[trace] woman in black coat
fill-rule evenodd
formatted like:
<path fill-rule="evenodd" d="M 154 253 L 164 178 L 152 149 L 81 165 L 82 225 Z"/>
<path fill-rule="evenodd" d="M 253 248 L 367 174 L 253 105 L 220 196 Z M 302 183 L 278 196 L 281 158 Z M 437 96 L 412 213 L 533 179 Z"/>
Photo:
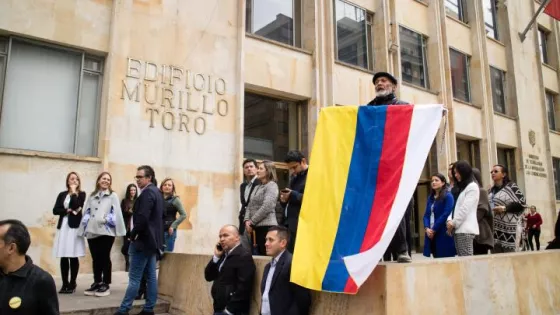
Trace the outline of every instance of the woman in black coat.
<path fill-rule="evenodd" d="M 56 200 L 53 210 L 53 215 L 59 215 L 56 238 L 54 244 L 54 255 L 60 259 L 60 264 L 62 280 L 62 287 L 59 293 L 64 294 L 70 294 L 74 292 L 76 288 L 76 280 L 79 269 L 79 257 L 85 257 L 85 239 L 78 235 L 78 230 L 82 217 L 82 209 L 85 202 L 86 196 L 85 192 L 81 191 L 80 178 L 76 172 L 70 172 L 66 178 L 66 185 L 67 189 L 59 194 Z M 69 270 L 71 273 L 70 282 L 68 279 Z"/>

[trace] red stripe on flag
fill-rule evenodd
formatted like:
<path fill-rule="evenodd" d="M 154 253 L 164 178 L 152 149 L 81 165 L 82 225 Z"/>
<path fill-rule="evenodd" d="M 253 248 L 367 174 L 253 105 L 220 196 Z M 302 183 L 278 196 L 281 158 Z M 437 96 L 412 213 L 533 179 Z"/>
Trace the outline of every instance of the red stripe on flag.
<path fill-rule="evenodd" d="M 373 247 L 380 239 L 386 227 L 386 224 L 401 180 L 402 170 L 404 162 L 413 112 L 413 106 L 404 106 L 389 106 L 387 112 L 382 150 L 379 165 L 376 189 L 371 210 L 371 213 L 360 251 L 363 252 Z"/>
<path fill-rule="evenodd" d="M 348 277 L 348 279 L 345 287 L 344 290 L 345 293 L 354 294 L 356 294 L 358 290 L 358 288 L 356 284 L 353 280 L 352 277 Z"/>
<path fill-rule="evenodd" d="M 547 14 L 557 20 L 560 21 L 560 0 L 551 0 L 551 1 L 546 7 L 544 11 Z"/>

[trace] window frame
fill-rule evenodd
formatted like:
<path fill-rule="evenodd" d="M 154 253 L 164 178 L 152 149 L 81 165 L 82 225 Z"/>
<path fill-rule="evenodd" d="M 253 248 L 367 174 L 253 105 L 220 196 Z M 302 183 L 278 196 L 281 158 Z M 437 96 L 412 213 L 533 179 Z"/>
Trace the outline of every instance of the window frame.
<path fill-rule="evenodd" d="M 82 106 L 81 102 L 83 77 L 85 73 L 98 76 L 98 80 L 97 99 L 99 100 L 97 106 L 97 114 L 94 122 L 95 130 L 93 131 L 94 137 L 92 155 L 85 155 L 89 157 L 99 157 L 99 138 L 100 120 L 102 101 L 103 78 L 106 62 L 104 57 L 90 54 L 83 50 L 32 39 L 24 38 L 17 36 L 0 36 L 0 41 L 4 40 L 8 43 L 6 52 L 0 52 L 0 56 L 5 56 L 5 65 L 0 70 L 0 99 L 0 125 L 1 123 L 3 108 L 3 97 L 5 90 L 6 79 L 8 75 L 8 68 L 13 42 L 15 40 L 32 46 L 48 48 L 64 52 L 72 53 L 81 55 L 81 63 L 80 72 L 78 80 L 78 90 L 76 104 L 76 116 L 74 124 L 74 143 L 72 152 L 61 152 L 45 151 L 45 152 L 57 154 L 66 154 L 74 156 L 81 156 L 77 154 L 80 110 Z M 100 63 L 99 70 L 85 69 L 85 60 L 94 60 Z M 27 151 L 39 151 L 32 148 L 24 149 L 19 147 L 18 150 Z M 6 149 L 6 147 L 0 147 L 0 149 Z"/>
<path fill-rule="evenodd" d="M 495 36 L 491 36 L 490 37 L 489 32 L 486 32 L 486 36 L 493 39 L 497 41 L 501 40 L 499 32 L 498 23 L 498 13 L 497 0 L 487 0 L 490 1 L 491 6 L 492 22 L 492 27 L 491 27 Z M 486 31 L 487 31 L 488 24 L 484 20 L 485 30 Z M 486 6 L 482 9 L 486 12 Z M 484 13 L 483 15 L 483 20 L 484 18 Z"/>
<path fill-rule="evenodd" d="M 550 31 L 547 30 L 542 27 L 539 26 L 537 30 L 538 32 L 538 36 L 539 48 L 541 57 L 541 61 L 543 64 L 550 65 L 550 58 L 548 48 Z"/>
<path fill-rule="evenodd" d="M 490 66 L 491 90 L 492 88 L 493 111 L 504 115 L 508 115 L 507 102 L 507 97 L 506 93 L 507 91 L 506 72 L 503 70 L 493 66 Z M 497 110 L 496 103 L 495 91 L 493 71 L 498 71 L 502 74 L 501 82 L 503 106 L 503 112 L 499 110 Z"/>
<path fill-rule="evenodd" d="M 480 139 L 466 138 L 457 135 L 456 140 L 456 154 L 458 161 L 459 159 L 460 147 L 460 143 L 464 143 L 467 147 L 468 151 L 468 161 L 470 165 L 474 168 L 481 168 L 481 162 Z"/>
<path fill-rule="evenodd" d="M 373 29 L 374 24 L 373 21 L 374 17 L 374 13 L 360 6 L 350 2 L 343 0 L 333 0 L 334 8 L 333 12 L 334 30 L 334 36 L 335 48 L 334 46 L 335 59 L 336 61 L 349 66 L 356 67 L 370 71 L 374 71 L 374 64 L 375 60 L 374 56 Z M 366 53 L 367 67 L 358 66 L 339 59 L 339 51 L 338 34 L 336 14 L 336 8 L 337 2 L 342 2 L 355 8 L 364 11 L 365 20 L 364 18 L 366 37 Z"/>
<path fill-rule="evenodd" d="M 254 2 L 257 0 L 245 0 L 246 8 L 246 17 L 245 21 L 246 23 L 245 32 L 254 36 L 258 36 L 269 40 L 273 42 L 281 44 L 298 48 L 302 48 L 303 43 L 302 39 L 303 23 L 303 0 L 289 0 L 292 2 L 293 28 L 293 44 L 284 43 L 273 39 L 256 34 L 254 30 L 254 23 L 253 25 L 254 17 Z M 247 9 L 250 8 L 250 14 L 247 14 Z"/>
<path fill-rule="evenodd" d="M 450 47 L 450 64 L 452 84 L 452 88 L 453 98 L 464 102 L 471 103 L 472 101 L 471 85 L 470 78 L 471 56 L 468 55 L 456 49 Z M 465 70 L 464 72 L 466 76 L 466 99 L 461 98 L 455 95 L 454 86 L 457 84 L 453 84 L 453 71 L 452 60 L 451 56 L 453 53 L 460 54 L 464 58 Z"/>
<path fill-rule="evenodd" d="M 560 158 L 553 156 L 552 157 L 553 177 L 555 189 L 555 200 L 560 201 Z"/>
<path fill-rule="evenodd" d="M 402 81 L 415 86 L 425 89 L 430 90 L 430 79 L 428 65 L 428 57 L 427 44 L 428 36 L 422 33 L 416 31 L 401 24 L 399 24 L 399 54 L 401 70 L 401 75 Z M 420 35 L 421 39 L 422 62 L 423 66 L 423 71 L 425 86 L 420 85 L 412 82 L 406 81 L 402 73 L 402 44 L 400 43 L 402 39 L 401 34 L 401 29 L 405 29 L 416 34 Z"/>
<path fill-rule="evenodd" d="M 547 117 L 547 121 L 549 129 L 550 130 L 556 131 L 557 129 L 556 114 L 556 103 L 557 97 L 558 95 L 548 90 L 545 90 L 545 97 Z M 552 101 L 552 105 L 551 107 L 550 101 Z"/>
<path fill-rule="evenodd" d="M 502 164 L 500 162 L 500 151 L 503 151 L 505 156 L 506 160 L 505 166 L 507 167 L 509 172 L 508 174 L 510 179 L 515 182 L 517 181 L 516 157 L 516 149 L 514 148 L 509 147 L 497 146 L 496 150 L 497 160 L 498 164 Z"/>
<path fill-rule="evenodd" d="M 445 8 L 446 15 L 459 20 L 460 21 L 466 24 L 468 24 L 469 23 L 468 18 L 468 14 L 465 1 L 463 0 L 445 0 L 444 4 Z M 459 12 L 458 11 L 457 17 L 454 16 L 449 13 L 449 8 L 448 4 L 451 5 L 456 6 Z M 455 1 L 458 3 L 456 4 L 452 3 L 449 1 Z"/>

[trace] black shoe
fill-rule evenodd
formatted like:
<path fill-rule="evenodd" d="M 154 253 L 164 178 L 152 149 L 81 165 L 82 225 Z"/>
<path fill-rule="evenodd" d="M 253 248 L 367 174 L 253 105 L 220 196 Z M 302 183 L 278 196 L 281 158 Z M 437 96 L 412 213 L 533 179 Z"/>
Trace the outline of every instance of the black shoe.
<path fill-rule="evenodd" d="M 153 315 L 155 314 L 154 311 L 147 311 L 143 310 L 137 315 Z"/>
<path fill-rule="evenodd" d="M 129 315 L 128 311 L 127 313 L 123 313 L 118 311 L 113 314 L 115 315 Z"/>
<path fill-rule="evenodd" d="M 110 288 L 108 284 L 101 284 L 96 292 L 94 293 L 96 297 L 104 297 L 110 295 Z"/>
<path fill-rule="evenodd" d="M 93 283 L 90 287 L 90 288 L 85 290 L 84 293 L 84 295 L 89 296 L 94 296 L 96 292 L 100 287 L 100 284 L 96 283 Z"/>
<path fill-rule="evenodd" d="M 71 282 L 67 287 L 68 294 L 71 294 L 75 292 L 77 285 L 75 282 Z"/>
<path fill-rule="evenodd" d="M 63 284 L 61 288 L 58 293 L 61 294 L 66 294 L 68 290 L 68 286 L 67 284 Z"/>

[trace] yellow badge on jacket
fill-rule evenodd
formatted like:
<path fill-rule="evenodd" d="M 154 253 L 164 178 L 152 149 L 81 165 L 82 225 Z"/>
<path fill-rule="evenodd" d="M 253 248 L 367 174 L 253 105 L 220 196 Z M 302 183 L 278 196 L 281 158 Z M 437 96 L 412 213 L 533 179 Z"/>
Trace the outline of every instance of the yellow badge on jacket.
<path fill-rule="evenodd" d="M 9 300 L 9 304 L 10 308 L 15 309 L 19 308 L 21 305 L 21 298 L 19 297 L 14 297 Z"/>

